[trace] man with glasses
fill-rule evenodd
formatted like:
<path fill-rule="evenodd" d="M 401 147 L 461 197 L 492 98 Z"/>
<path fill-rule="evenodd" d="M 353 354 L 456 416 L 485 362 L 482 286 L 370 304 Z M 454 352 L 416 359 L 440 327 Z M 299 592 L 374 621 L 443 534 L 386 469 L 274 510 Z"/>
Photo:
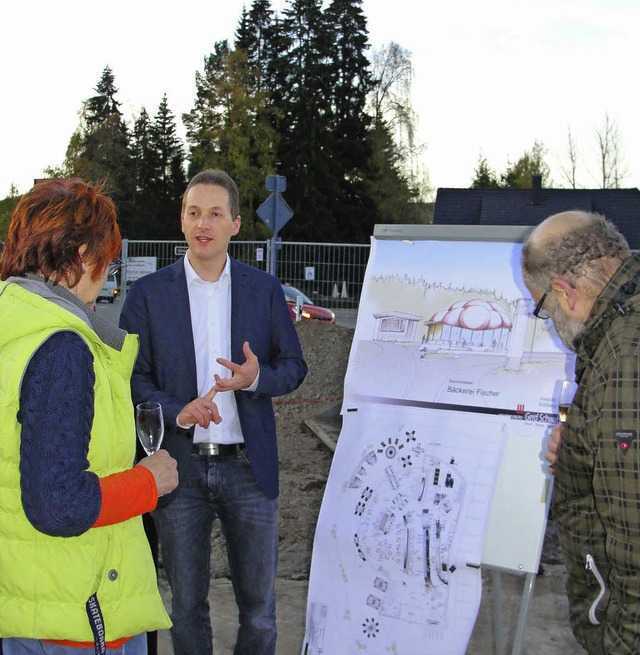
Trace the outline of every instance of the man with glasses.
<path fill-rule="evenodd" d="M 522 254 L 523 279 L 536 304 L 533 315 L 541 319 L 550 318 L 563 344 L 577 354 L 575 375 L 578 386 L 563 432 L 559 424 L 553 429 L 551 451 L 547 459 L 555 468 L 554 517 L 569 576 L 567 584 L 572 629 L 580 644 L 591 654 L 640 653 L 640 450 L 637 437 L 640 426 L 640 255 L 632 255 L 626 241 L 610 221 L 597 214 L 572 210 L 549 217 L 534 230 L 525 243 Z"/>

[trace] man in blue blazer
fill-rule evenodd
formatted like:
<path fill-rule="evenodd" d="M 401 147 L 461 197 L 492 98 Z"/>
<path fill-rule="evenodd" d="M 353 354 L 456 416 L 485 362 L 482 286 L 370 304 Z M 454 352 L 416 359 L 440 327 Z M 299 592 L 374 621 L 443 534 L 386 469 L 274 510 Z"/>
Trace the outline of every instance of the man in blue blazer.
<path fill-rule="evenodd" d="M 140 348 L 132 379 L 133 402 L 158 401 L 162 406 L 165 423 L 164 446 L 177 461 L 180 483 L 175 491 L 161 499 L 153 515 L 161 545 L 163 562 L 172 593 L 172 641 L 175 655 L 212 655 L 212 634 L 208 600 L 210 573 L 210 541 L 213 522 L 219 518 L 226 543 L 230 572 L 239 611 L 239 626 L 234 655 L 274 655 L 276 638 L 275 599 L 278 536 L 277 527 L 278 459 L 272 398 L 292 391 L 302 383 L 307 369 L 280 283 L 271 275 L 228 257 L 228 240 L 240 230 L 239 193 L 233 180 L 225 172 L 209 170 L 192 177 L 183 198 L 181 226 L 190 250 L 174 264 L 136 281 L 129 291 L 121 313 L 120 327 L 139 335 Z"/>

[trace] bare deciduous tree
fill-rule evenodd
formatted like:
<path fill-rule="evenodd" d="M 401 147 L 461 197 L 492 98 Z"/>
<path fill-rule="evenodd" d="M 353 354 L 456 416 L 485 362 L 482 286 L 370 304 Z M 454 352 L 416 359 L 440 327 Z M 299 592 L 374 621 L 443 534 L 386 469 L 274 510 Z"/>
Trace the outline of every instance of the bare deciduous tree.
<path fill-rule="evenodd" d="M 563 179 L 567 181 L 572 189 L 577 189 L 577 172 L 580 160 L 580 153 L 576 142 L 569 125 L 568 131 L 567 154 L 569 162 L 568 161 L 568 166 L 561 165 L 561 174 Z"/>
<path fill-rule="evenodd" d="M 599 170 L 598 175 L 593 177 L 601 183 L 601 188 L 605 189 L 620 188 L 622 182 L 627 173 L 626 166 L 623 160 L 621 136 L 616 122 L 606 113 L 603 126 L 596 131 L 596 139 L 598 151 Z"/>

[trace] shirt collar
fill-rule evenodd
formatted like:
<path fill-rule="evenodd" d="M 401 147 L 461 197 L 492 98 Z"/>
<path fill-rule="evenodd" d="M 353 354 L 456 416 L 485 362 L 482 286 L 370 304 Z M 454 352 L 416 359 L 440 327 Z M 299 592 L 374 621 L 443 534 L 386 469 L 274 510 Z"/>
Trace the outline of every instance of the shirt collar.
<path fill-rule="evenodd" d="M 193 283 L 212 284 L 216 284 L 204 280 L 200 277 L 192 266 L 189 260 L 189 252 L 188 250 L 184 257 L 184 266 L 186 281 L 189 288 Z M 230 280 L 230 258 L 227 253 L 225 267 L 224 268 L 218 282 L 228 283 Z"/>

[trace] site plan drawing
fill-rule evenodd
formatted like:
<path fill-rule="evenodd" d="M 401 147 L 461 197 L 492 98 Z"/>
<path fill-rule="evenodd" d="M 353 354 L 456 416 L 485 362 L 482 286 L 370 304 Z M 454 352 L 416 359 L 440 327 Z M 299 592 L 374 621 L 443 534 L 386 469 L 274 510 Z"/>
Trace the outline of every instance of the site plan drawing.
<path fill-rule="evenodd" d="M 307 653 L 403 652 L 402 643 L 430 644 L 424 652 L 446 655 L 464 652 L 475 621 L 480 600 L 480 564 L 487 510 L 493 489 L 494 473 L 500 458 L 505 420 L 491 416 L 478 419 L 471 415 L 373 405 L 347 416 L 336 452 L 329 483 L 334 490 L 330 502 L 324 502 L 316 534 L 311 575 L 319 582 L 310 598 L 311 605 L 307 621 Z M 353 457 L 353 438 L 361 444 L 358 458 Z M 333 557 L 315 556 L 330 551 Z"/>

